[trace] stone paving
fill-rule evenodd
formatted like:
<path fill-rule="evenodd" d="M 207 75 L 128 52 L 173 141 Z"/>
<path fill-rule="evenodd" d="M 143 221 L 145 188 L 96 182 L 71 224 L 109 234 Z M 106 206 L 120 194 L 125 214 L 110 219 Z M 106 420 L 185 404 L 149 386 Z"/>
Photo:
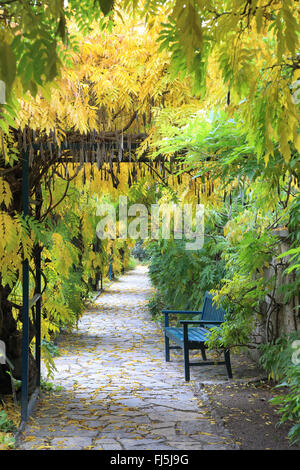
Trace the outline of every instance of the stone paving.
<path fill-rule="evenodd" d="M 164 344 L 162 330 L 150 319 L 146 305 L 152 291 L 145 266 L 138 266 L 110 286 L 83 315 L 78 326 L 72 333 L 62 336 L 60 343 L 61 356 L 55 359 L 56 369 L 54 383 L 61 386 L 61 390 L 42 395 L 38 402 L 34 413 L 20 439 L 18 448 L 24 450 L 46 449 L 87 450 L 222 450 L 235 448 L 224 429 L 213 419 L 205 396 L 195 388 L 198 378 L 205 373 L 206 379 L 226 380 L 225 365 L 198 367 L 191 369 L 192 381 L 186 384 L 184 380 L 182 352 L 171 352 L 172 362 L 166 363 L 164 359 Z"/>

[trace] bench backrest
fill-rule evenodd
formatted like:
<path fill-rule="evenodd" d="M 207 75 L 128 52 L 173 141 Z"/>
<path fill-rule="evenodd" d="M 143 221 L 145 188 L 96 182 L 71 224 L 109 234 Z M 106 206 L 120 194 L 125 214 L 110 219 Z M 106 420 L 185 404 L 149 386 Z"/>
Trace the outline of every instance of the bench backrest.
<path fill-rule="evenodd" d="M 206 291 L 203 305 L 202 312 L 201 320 L 206 320 L 223 321 L 226 313 L 223 308 L 218 308 L 216 304 L 214 303 L 213 302 L 213 296 L 207 292 Z"/>

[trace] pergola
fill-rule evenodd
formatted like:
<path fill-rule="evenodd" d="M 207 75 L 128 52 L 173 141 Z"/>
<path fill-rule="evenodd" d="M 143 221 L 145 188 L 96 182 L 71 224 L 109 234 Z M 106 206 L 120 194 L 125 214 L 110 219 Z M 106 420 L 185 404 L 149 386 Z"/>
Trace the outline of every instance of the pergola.
<path fill-rule="evenodd" d="M 104 166 L 108 172 L 114 186 L 117 187 L 118 181 L 113 169 L 113 164 L 132 163 L 133 165 L 145 163 L 158 175 L 171 171 L 172 163 L 160 156 L 153 160 L 149 159 L 146 154 L 137 159 L 135 153 L 137 149 L 146 136 L 145 134 L 129 134 L 113 133 L 99 134 L 95 132 L 83 135 L 70 132 L 62 142 L 58 142 L 54 133 L 49 137 L 41 136 L 28 128 L 22 131 L 18 131 L 16 136 L 19 146 L 22 168 L 22 210 L 24 217 L 29 216 L 32 201 L 30 197 L 33 181 L 29 181 L 38 173 L 47 172 L 54 165 L 64 164 L 67 173 L 67 164 L 72 164 L 81 169 L 85 163 L 95 164 L 99 170 Z M 29 299 L 29 279 L 30 271 L 28 259 L 23 259 L 22 272 L 22 364 L 21 379 L 22 383 L 21 390 L 21 420 L 20 431 L 22 430 L 31 413 L 40 389 L 41 375 L 41 306 L 43 292 L 42 287 L 41 256 L 42 248 L 38 243 L 34 249 L 35 281 L 35 291 L 33 297 Z M 30 348 L 29 325 L 31 308 L 33 312 L 35 331 L 35 360 L 37 373 L 36 378 L 35 389 L 29 397 L 29 352 Z M 41 213 L 42 199 L 40 182 L 38 181 L 33 188 L 35 196 L 35 217 L 39 218 Z"/>

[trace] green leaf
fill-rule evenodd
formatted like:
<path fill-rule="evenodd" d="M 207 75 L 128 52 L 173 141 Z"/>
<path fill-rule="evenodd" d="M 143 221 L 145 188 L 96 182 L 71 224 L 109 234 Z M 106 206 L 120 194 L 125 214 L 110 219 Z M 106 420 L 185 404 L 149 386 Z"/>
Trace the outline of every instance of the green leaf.
<path fill-rule="evenodd" d="M 106 15 L 112 10 L 114 4 L 114 0 L 98 0 L 98 2 L 103 13 Z"/>
<path fill-rule="evenodd" d="M 16 75 L 16 58 L 10 44 L 5 42 L 1 42 L 0 45 L 0 79 L 4 81 L 6 85 L 8 92 L 10 91 Z"/>

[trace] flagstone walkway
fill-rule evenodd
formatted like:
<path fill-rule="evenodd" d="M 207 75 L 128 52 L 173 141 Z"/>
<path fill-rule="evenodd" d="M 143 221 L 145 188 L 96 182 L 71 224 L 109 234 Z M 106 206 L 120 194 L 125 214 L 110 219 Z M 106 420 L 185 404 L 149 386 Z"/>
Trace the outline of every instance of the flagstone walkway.
<path fill-rule="evenodd" d="M 119 450 L 220 450 L 235 448 L 224 431 L 212 418 L 204 396 L 197 394 L 192 382 L 184 382 L 182 353 L 175 355 L 171 363 L 165 363 L 163 336 L 159 327 L 150 319 L 146 305 L 152 291 L 145 266 L 138 266 L 110 286 L 83 315 L 76 330 L 62 337 L 60 344 L 61 356 L 55 359 L 56 369 L 54 383 L 63 387 L 60 391 L 42 395 L 17 447 L 26 450 L 40 449 Z M 225 366 L 210 367 L 192 368 L 192 378 L 197 378 L 198 370 L 209 369 L 208 374 L 226 375 Z"/>

